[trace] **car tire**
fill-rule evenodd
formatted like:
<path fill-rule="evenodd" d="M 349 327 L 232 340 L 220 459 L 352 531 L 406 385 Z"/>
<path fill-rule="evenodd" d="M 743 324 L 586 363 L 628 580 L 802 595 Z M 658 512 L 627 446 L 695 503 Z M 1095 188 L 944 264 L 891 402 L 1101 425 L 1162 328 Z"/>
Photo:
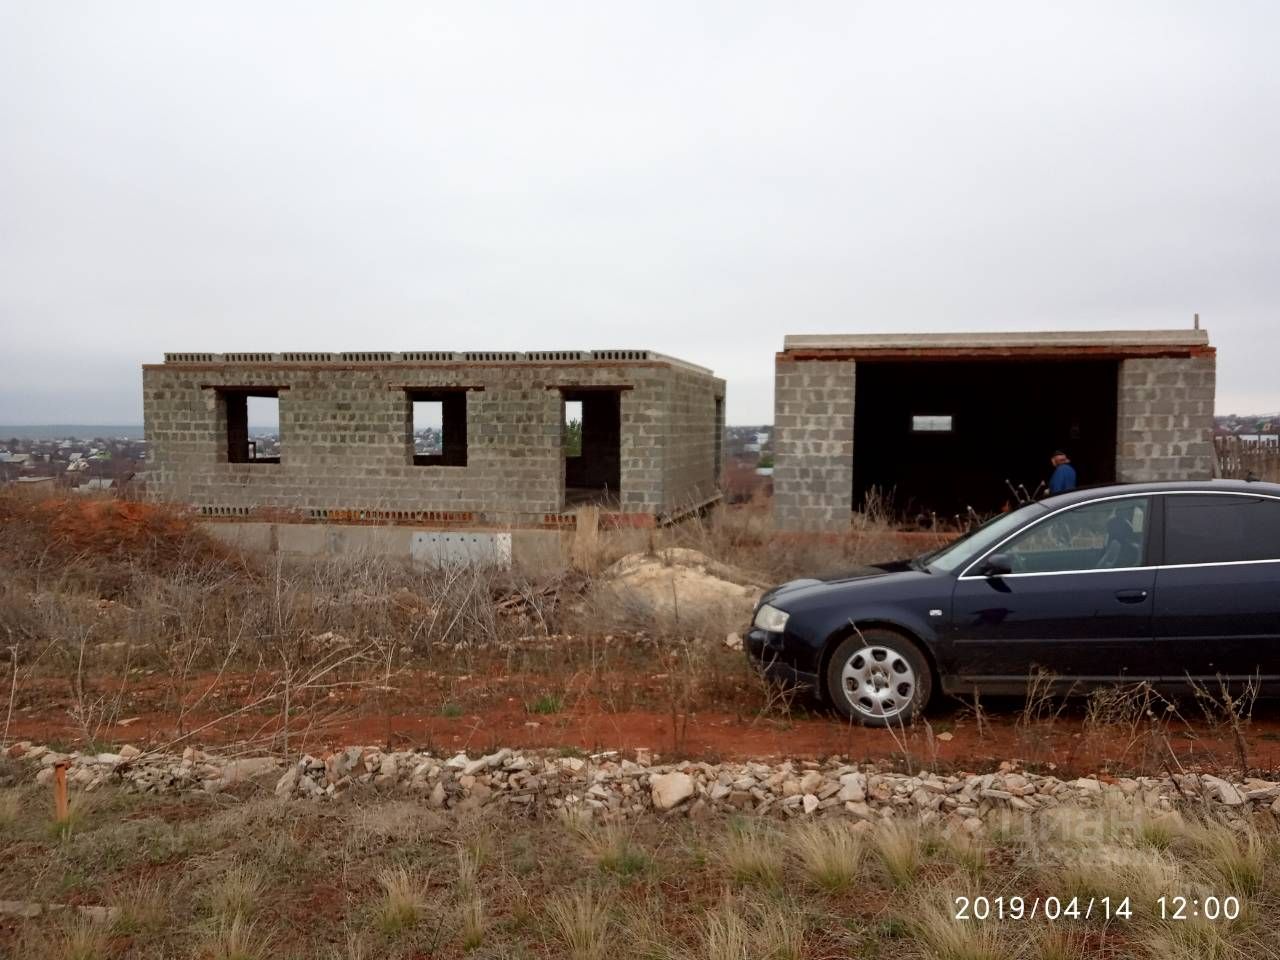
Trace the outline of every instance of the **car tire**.
<path fill-rule="evenodd" d="M 868 726 L 882 727 L 909 723 L 926 708 L 932 693 L 934 678 L 928 660 L 914 641 L 895 631 L 881 628 L 871 628 L 855 632 L 841 641 L 833 652 L 826 669 L 825 684 L 828 701 L 844 716 Z"/>

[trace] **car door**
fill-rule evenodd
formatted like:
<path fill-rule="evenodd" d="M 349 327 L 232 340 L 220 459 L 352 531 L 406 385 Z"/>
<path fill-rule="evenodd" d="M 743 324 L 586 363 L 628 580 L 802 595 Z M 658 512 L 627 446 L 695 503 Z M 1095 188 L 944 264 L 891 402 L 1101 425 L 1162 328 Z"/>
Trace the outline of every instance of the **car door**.
<path fill-rule="evenodd" d="M 993 689 L 1002 684 L 1020 690 L 1028 676 L 1040 669 L 1069 680 L 1157 677 L 1167 668 L 1153 640 L 1152 623 L 1155 570 L 1147 563 L 1152 537 L 1152 502 L 1150 496 L 1120 496 L 1089 502 L 1052 513 L 1015 534 L 970 565 L 956 581 L 952 612 L 953 649 L 958 673 L 963 678 L 988 678 Z M 1012 572 L 998 576 L 984 576 L 980 572 L 984 557 L 998 554 L 1007 558 Z"/>
<path fill-rule="evenodd" d="M 1168 644 L 1173 662 L 1173 675 L 1181 680 L 1188 675 L 1208 684 L 1215 694 L 1217 676 L 1240 679 L 1256 675 L 1265 681 L 1280 681 L 1280 499 L 1259 495 L 1202 492 L 1164 495 L 1164 545 L 1162 561 L 1157 573 L 1154 624 L 1156 637 Z"/>

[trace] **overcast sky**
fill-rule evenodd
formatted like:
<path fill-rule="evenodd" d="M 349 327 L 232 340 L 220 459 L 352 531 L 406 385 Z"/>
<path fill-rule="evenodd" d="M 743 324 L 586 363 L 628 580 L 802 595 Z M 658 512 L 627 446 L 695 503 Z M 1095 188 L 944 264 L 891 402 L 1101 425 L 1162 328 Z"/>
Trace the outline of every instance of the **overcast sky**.
<path fill-rule="evenodd" d="M 139 365 L 172 350 L 578 349 L 644 346 L 710 366 L 728 379 L 731 424 L 772 420 L 772 359 L 786 333 L 1189 326 L 1197 310 L 1219 349 L 1219 413 L 1280 410 L 1280 75 L 1275 55 L 1280 3 L 1260 2 L 882 3 L 500 3 L 0 2 L 0 423 L 141 422 Z"/>

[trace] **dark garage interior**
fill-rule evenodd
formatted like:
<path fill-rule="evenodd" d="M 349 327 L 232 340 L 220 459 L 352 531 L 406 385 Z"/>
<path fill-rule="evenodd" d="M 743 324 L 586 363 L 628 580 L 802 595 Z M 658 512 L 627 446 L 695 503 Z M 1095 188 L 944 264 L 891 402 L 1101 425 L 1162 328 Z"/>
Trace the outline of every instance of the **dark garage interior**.
<path fill-rule="evenodd" d="M 930 360 L 922 358 L 908 362 L 858 361 L 856 372 L 854 423 L 854 509 L 862 508 L 871 489 L 890 496 L 896 514 L 908 516 L 931 512 L 946 516 L 965 513 L 968 506 L 983 514 L 998 510 L 1013 500 L 1005 479 L 1032 492 L 1051 473 L 1049 458 L 1056 448 L 1069 453 L 1081 486 L 1115 481 L 1118 361 L 1032 360 L 978 361 Z"/>

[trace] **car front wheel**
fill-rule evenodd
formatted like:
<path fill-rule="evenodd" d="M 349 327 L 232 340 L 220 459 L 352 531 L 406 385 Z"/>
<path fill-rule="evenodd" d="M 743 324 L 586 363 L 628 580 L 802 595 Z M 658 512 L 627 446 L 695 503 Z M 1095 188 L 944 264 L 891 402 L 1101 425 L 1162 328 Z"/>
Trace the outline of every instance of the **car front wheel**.
<path fill-rule="evenodd" d="M 933 686 L 932 672 L 924 655 L 914 642 L 891 630 L 873 628 L 853 633 L 841 642 L 830 659 L 826 674 L 826 687 L 831 702 L 845 716 L 871 726 L 906 724 L 927 705 Z"/>

